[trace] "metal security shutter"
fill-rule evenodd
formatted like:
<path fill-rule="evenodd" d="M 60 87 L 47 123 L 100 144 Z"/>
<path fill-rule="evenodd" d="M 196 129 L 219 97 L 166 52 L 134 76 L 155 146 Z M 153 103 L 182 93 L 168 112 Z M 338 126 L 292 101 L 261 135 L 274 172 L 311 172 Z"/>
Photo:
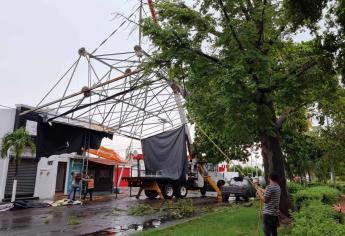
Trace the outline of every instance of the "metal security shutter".
<path fill-rule="evenodd" d="M 17 189 L 16 196 L 19 197 L 23 196 L 28 197 L 32 197 L 34 194 L 35 182 L 36 178 L 37 166 L 38 162 L 34 159 L 22 159 L 19 165 L 18 170 L 18 176 Z M 12 158 L 9 163 L 8 172 L 5 191 L 5 198 L 11 197 L 15 168 L 15 164 Z"/>

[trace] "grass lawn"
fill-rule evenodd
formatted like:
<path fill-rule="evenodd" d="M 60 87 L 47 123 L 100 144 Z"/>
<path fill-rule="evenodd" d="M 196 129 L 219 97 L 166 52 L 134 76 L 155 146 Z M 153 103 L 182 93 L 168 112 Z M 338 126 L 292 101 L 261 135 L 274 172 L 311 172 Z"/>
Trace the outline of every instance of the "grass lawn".
<path fill-rule="evenodd" d="M 180 235 L 200 236 L 204 235 L 206 236 L 213 235 L 222 236 L 220 235 L 239 236 L 250 235 L 256 236 L 259 213 L 259 209 L 257 205 L 250 207 L 237 206 L 227 207 L 219 211 L 210 213 L 184 223 L 166 228 L 162 229 L 150 230 L 139 233 L 138 235 L 171 235 L 182 236 Z M 263 236 L 261 222 L 260 222 L 258 235 Z"/>
<path fill-rule="evenodd" d="M 191 220 L 187 222 L 162 229 L 155 229 L 142 232 L 136 235 L 148 235 L 153 236 L 157 235 L 172 236 L 184 236 L 182 235 L 191 236 L 208 236 L 212 235 L 221 236 L 225 235 L 228 236 L 254 236 L 258 235 L 263 236 L 261 218 L 260 219 L 258 233 L 257 235 L 257 230 L 259 219 L 259 209 L 258 204 L 254 204 L 255 205 L 250 207 L 238 206 L 227 207 L 216 212 L 213 212 Z M 279 235 L 287 235 L 285 229 L 281 229 Z"/>

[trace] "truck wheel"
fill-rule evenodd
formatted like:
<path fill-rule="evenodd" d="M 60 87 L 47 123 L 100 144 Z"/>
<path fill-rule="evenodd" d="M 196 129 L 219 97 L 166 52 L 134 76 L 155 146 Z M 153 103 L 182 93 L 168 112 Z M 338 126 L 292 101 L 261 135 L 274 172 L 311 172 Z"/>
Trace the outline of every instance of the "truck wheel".
<path fill-rule="evenodd" d="M 184 185 L 179 185 L 175 190 L 175 194 L 177 195 L 174 195 L 178 198 L 185 198 L 187 196 L 188 192 L 188 190 L 186 186 Z"/>
<path fill-rule="evenodd" d="M 203 198 L 204 196 L 205 198 L 206 192 L 206 188 L 204 187 L 202 188 L 200 188 L 200 192 Z"/>
<path fill-rule="evenodd" d="M 225 181 L 223 180 L 219 180 L 217 183 L 218 188 L 221 188 L 224 184 L 225 186 Z"/>
<path fill-rule="evenodd" d="M 228 200 L 230 196 L 231 195 L 225 194 L 221 196 L 223 197 L 222 198 L 223 202 L 228 202 Z"/>
<path fill-rule="evenodd" d="M 158 192 L 154 190 L 145 190 L 145 195 L 150 199 L 154 199 L 158 196 Z"/>
<path fill-rule="evenodd" d="M 173 198 L 174 194 L 174 188 L 172 184 L 165 184 L 164 186 L 163 184 L 163 189 L 162 193 L 165 199 L 169 199 Z"/>

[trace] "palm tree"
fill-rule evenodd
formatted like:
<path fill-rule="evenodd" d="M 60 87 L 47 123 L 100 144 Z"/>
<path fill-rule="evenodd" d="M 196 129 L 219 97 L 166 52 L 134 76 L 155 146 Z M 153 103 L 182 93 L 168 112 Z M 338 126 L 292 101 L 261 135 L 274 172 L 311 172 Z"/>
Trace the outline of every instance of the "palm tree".
<path fill-rule="evenodd" d="M 1 158 L 5 158 L 7 157 L 9 152 L 12 154 L 15 162 L 15 177 L 14 175 L 12 194 L 11 202 L 14 202 L 16 193 L 17 184 L 18 168 L 26 147 L 30 148 L 32 154 L 36 153 L 36 146 L 28 132 L 23 128 L 19 128 L 14 131 L 14 132 L 6 134 L 3 138 L 1 144 Z"/>

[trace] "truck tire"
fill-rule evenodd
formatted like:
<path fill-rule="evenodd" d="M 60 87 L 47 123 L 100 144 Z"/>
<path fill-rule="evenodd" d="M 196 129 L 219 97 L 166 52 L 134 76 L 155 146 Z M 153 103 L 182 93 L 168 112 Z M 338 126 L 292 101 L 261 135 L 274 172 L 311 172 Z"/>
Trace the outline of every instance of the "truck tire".
<path fill-rule="evenodd" d="M 164 184 L 162 189 L 162 193 L 165 199 L 169 199 L 173 198 L 174 194 L 174 188 L 172 184 L 166 183 L 168 184 Z"/>
<path fill-rule="evenodd" d="M 150 199 L 154 199 L 158 196 L 158 192 L 154 190 L 145 190 L 145 195 L 148 196 L 146 197 Z"/>
<path fill-rule="evenodd" d="M 200 192 L 202 197 L 205 197 L 206 193 L 206 188 L 204 187 L 202 188 L 200 188 Z"/>
<path fill-rule="evenodd" d="M 178 198 L 184 198 L 186 197 L 188 193 L 188 189 L 187 189 L 186 185 L 178 185 L 175 190 L 175 196 Z"/>
<path fill-rule="evenodd" d="M 221 188 L 224 184 L 225 186 L 225 181 L 223 180 L 219 180 L 217 183 L 218 188 Z"/>

